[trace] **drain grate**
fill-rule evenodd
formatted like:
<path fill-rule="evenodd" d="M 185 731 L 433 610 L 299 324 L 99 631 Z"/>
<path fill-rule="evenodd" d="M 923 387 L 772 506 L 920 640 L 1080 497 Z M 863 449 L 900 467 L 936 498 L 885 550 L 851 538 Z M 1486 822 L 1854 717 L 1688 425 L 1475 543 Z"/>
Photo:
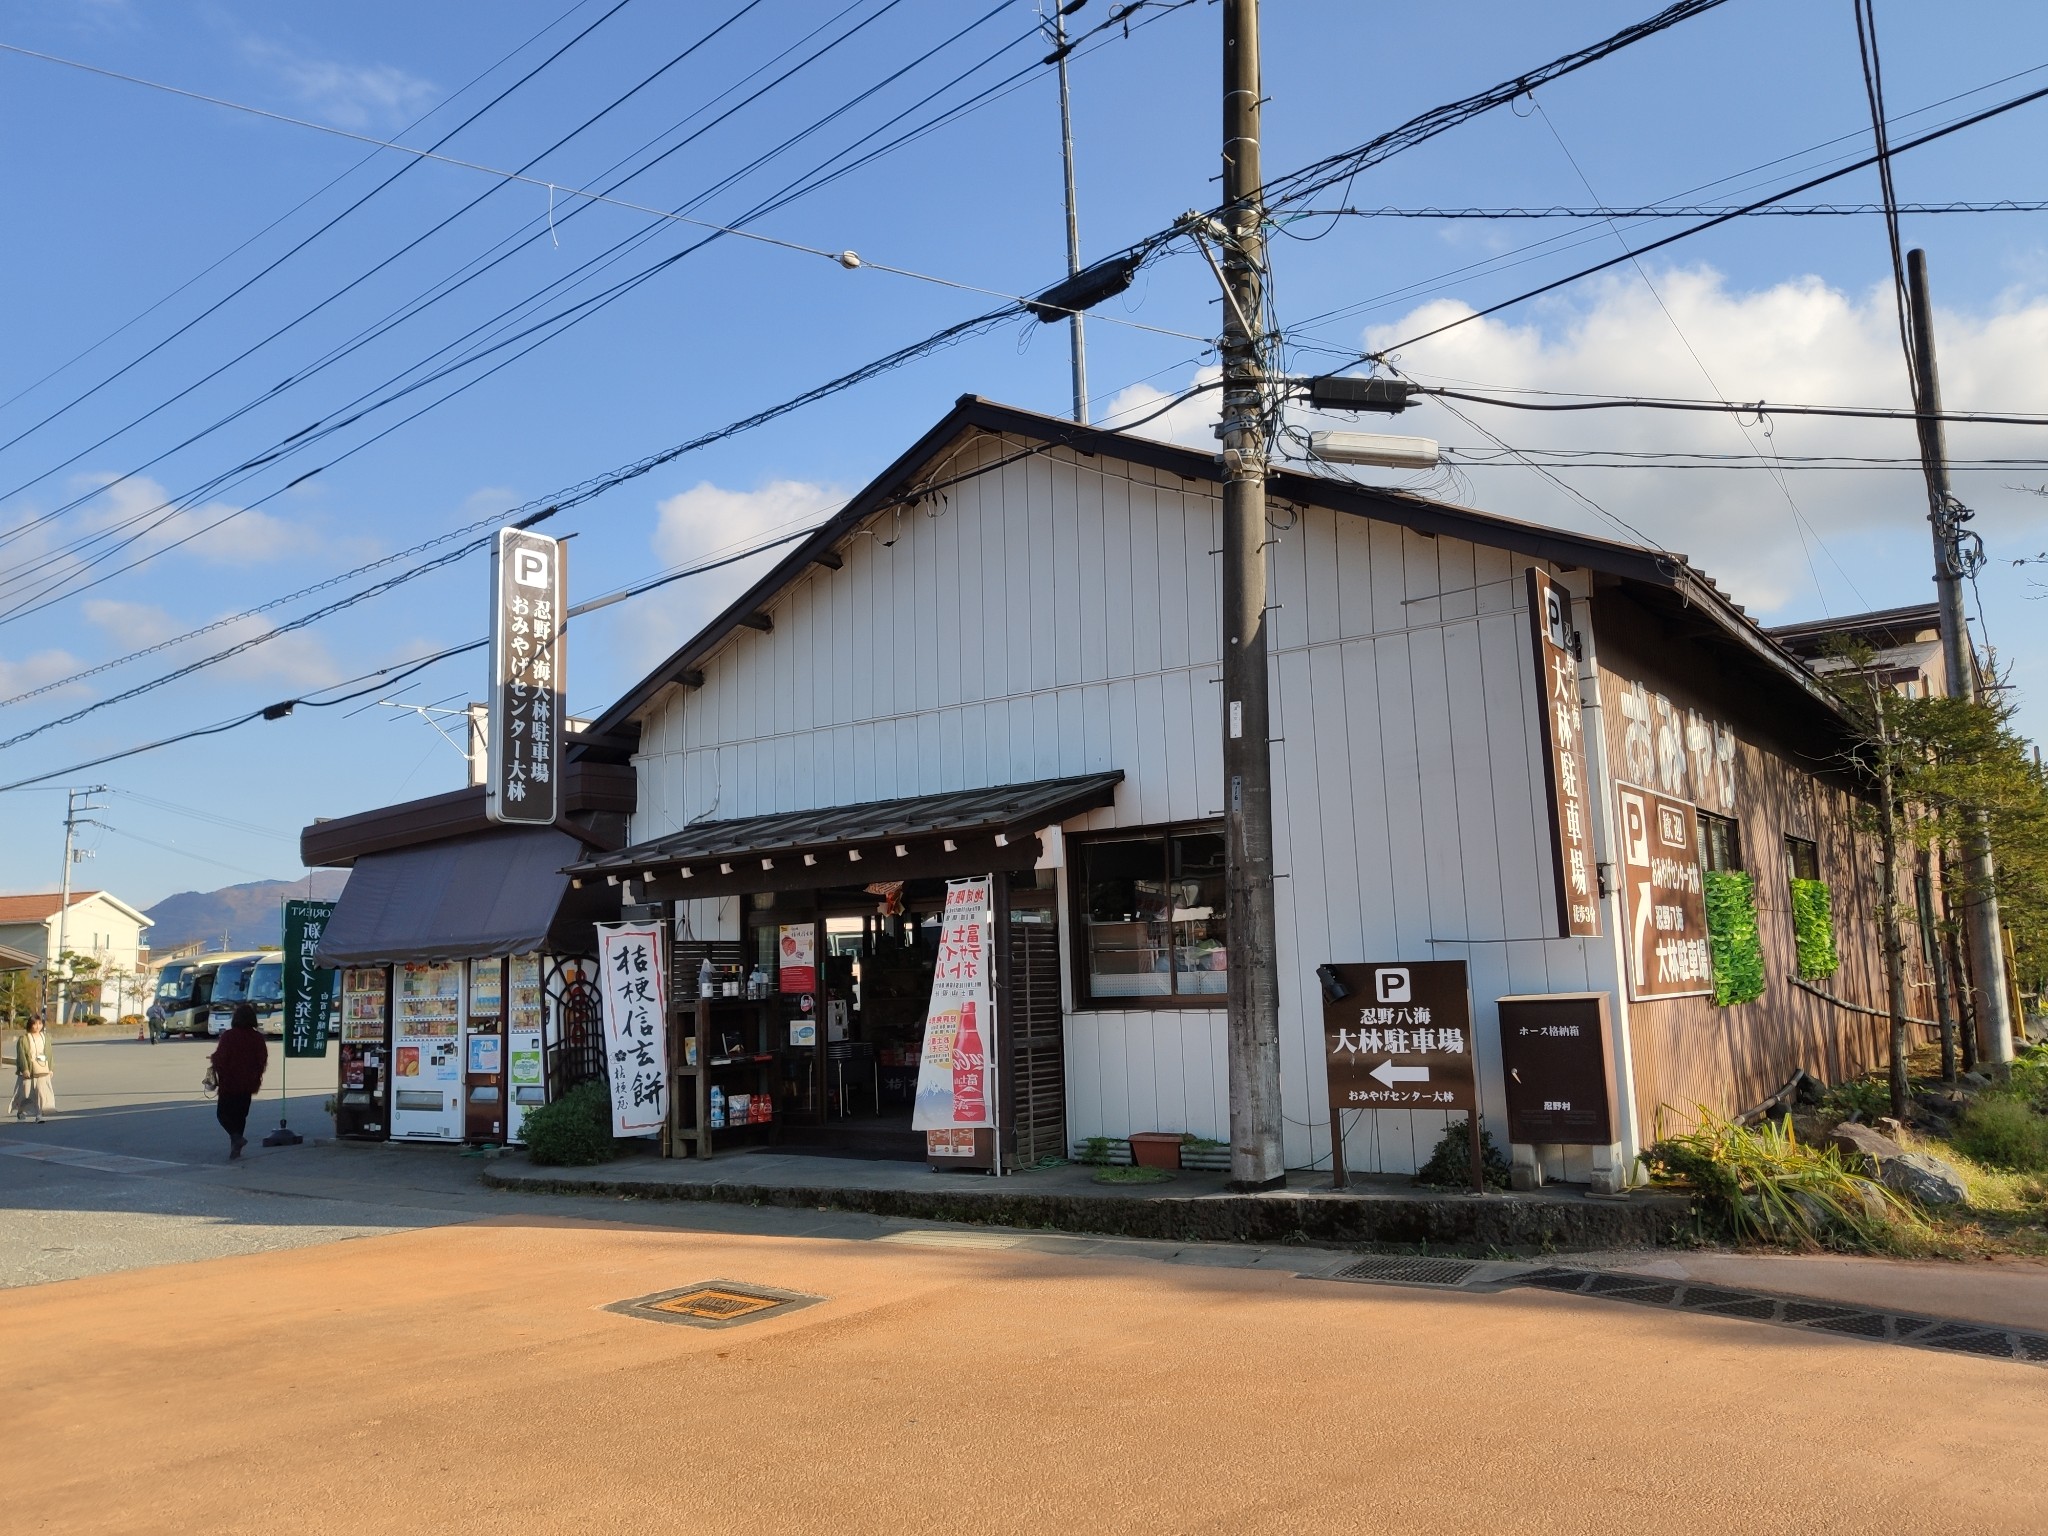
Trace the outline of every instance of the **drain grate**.
<path fill-rule="evenodd" d="M 608 1305 L 607 1310 L 644 1319 L 707 1328 L 728 1327 L 799 1309 L 823 1298 L 761 1286 L 720 1281 L 709 1281 Z"/>
<path fill-rule="evenodd" d="M 1741 1318 L 1799 1329 L 2048 1366 L 2048 1336 L 1977 1323 L 1923 1317 L 1718 1286 L 1667 1281 L 1630 1273 L 1545 1266 L 1507 1278 L 1510 1284 L 1716 1316 Z"/>
<path fill-rule="evenodd" d="M 1478 1267 L 1476 1262 L 1438 1259 L 1393 1257 L 1368 1257 L 1353 1263 L 1329 1276 L 1333 1279 L 1426 1285 L 1458 1286 L 1462 1284 Z"/>

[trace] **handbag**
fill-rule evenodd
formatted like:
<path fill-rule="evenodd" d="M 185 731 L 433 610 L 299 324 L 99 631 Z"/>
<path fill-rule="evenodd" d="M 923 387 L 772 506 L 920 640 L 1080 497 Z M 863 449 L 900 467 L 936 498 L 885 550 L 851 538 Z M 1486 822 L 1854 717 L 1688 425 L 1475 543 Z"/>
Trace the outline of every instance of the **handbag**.
<path fill-rule="evenodd" d="M 201 1086 L 204 1093 L 210 1097 L 217 1093 L 219 1086 L 219 1078 L 217 1069 L 210 1064 L 202 1080 Z"/>

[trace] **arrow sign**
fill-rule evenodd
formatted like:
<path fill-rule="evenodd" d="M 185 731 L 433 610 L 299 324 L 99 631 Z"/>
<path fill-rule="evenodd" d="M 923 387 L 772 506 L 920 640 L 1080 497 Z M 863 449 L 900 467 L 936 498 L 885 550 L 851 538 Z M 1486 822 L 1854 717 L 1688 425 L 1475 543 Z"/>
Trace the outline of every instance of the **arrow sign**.
<path fill-rule="evenodd" d="M 1401 1082 L 1428 1082 L 1430 1073 L 1428 1066 L 1396 1066 L 1390 1061 L 1383 1061 L 1368 1074 L 1388 1086 Z"/>

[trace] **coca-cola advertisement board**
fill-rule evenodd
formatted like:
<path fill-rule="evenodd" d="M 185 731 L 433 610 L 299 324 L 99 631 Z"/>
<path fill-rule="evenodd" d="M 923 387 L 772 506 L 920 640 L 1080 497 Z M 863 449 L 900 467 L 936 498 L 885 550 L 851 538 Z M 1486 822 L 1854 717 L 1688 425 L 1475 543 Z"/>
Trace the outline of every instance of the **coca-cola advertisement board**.
<path fill-rule="evenodd" d="M 989 881 L 986 877 L 949 882 L 937 953 L 932 993 L 927 1015 L 913 1117 L 913 1130 L 929 1131 L 994 1126 L 995 1095 L 991 1072 L 995 1023 L 991 998 L 988 945 Z"/>

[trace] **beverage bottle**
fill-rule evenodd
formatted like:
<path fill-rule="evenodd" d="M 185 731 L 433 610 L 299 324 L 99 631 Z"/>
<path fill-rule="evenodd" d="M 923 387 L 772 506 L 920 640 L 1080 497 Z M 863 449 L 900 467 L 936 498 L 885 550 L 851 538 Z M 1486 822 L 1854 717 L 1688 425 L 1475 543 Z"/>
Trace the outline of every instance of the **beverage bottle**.
<path fill-rule="evenodd" d="M 710 1128 L 721 1129 L 725 1127 L 725 1096 L 721 1087 L 713 1085 L 709 1095 L 709 1120 Z"/>
<path fill-rule="evenodd" d="M 713 968 L 707 957 L 701 962 L 698 974 L 700 996 L 708 998 L 715 996 L 715 980 Z"/>
<path fill-rule="evenodd" d="M 969 1001 L 962 1004 L 959 1024 L 952 1049 L 953 1119 L 958 1124 L 981 1124 L 987 1119 L 984 1085 L 986 1062 L 985 1050 L 977 1024 L 977 1003 Z"/>

